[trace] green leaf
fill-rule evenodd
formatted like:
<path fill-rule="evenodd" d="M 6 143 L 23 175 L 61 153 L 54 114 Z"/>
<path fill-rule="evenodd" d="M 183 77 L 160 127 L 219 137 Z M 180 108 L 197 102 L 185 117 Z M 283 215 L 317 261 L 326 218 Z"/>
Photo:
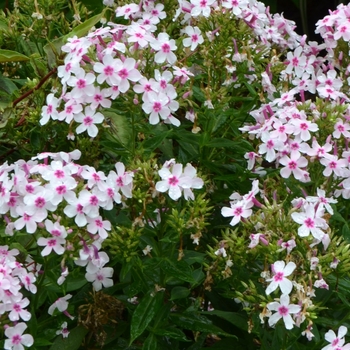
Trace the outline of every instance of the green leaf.
<path fill-rule="evenodd" d="M 190 291 L 188 288 L 180 286 L 175 286 L 171 291 L 171 296 L 170 300 L 182 299 L 187 297 L 190 293 Z"/>
<path fill-rule="evenodd" d="M 183 329 L 187 329 L 200 332 L 216 334 L 217 335 L 223 335 L 229 337 L 235 337 L 234 335 L 227 333 L 220 328 L 212 324 L 212 322 L 205 317 L 203 317 L 191 314 L 181 314 L 173 313 L 169 315 L 171 321 L 176 325 Z"/>
<path fill-rule="evenodd" d="M 83 340 L 85 336 L 88 332 L 88 330 L 82 326 L 77 326 L 77 327 L 71 330 L 68 338 L 64 338 L 60 335 L 56 338 L 53 344 L 50 348 L 49 350 L 76 350 L 80 348 L 82 344 Z"/>
<path fill-rule="evenodd" d="M 237 142 L 230 140 L 222 138 L 215 138 L 208 142 L 205 146 L 208 147 L 212 148 L 223 147 L 230 147 L 234 148 L 237 146 Z"/>
<path fill-rule="evenodd" d="M 212 310 L 214 311 L 209 311 L 201 312 L 201 314 L 208 315 L 214 315 L 226 320 L 234 325 L 239 328 L 246 331 L 248 330 L 248 318 L 243 316 L 242 314 L 234 312 L 223 311 L 219 310 Z"/>
<path fill-rule="evenodd" d="M 200 252 L 189 250 L 185 250 L 183 251 L 184 255 L 183 260 L 187 262 L 190 266 L 191 265 L 194 263 L 198 263 L 202 264 L 206 256 L 206 254 Z"/>
<path fill-rule="evenodd" d="M 143 148 L 149 152 L 151 152 L 161 145 L 163 141 L 171 135 L 172 131 L 173 130 L 169 130 L 153 137 L 149 137 L 147 140 L 142 143 Z"/>
<path fill-rule="evenodd" d="M 126 147 L 132 142 L 131 137 L 132 139 L 132 131 L 131 127 L 130 120 L 124 115 L 119 114 L 111 110 L 103 110 L 102 113 L 106 119 L 107 123 L 110 123 L 110 130 L 112 135 L 119 141 L 122 146 Z"/>
<path fill-rule="evenodd" d="M 192 270 L 188 264 L 186 262 L 182 261 L 175 261 L 175 262 L 165 258 L 161 264 L 160 265 L 161 269 L 167 274 L 167 277 L 171 277 L 180 280 L 194 284 L 196 282 L 193 277 L 192 274 Z"/>
<path fill-rule="evenodd" d="M 142 334 L 154 317 L 157 312 L 161 306 L 163 301 L 163 293 L 161 292 L 155 293 L 157 294 L 151 293 L 147 294 L 142 300 L 135 310 L 131 322 L 131 333 L 130 346 L 134 340 Z"/>
<path fill-rule="evenodd" d="M 35 337 L 34 347 L 35 346 L 45 346 L 52 345 L 52 342 L 51 342 L 44 338 L 39 338 Z"/>
<path fill-rule="evenodd" d="M 189 341 L 186 336 L 181 330 L 173 326 L 165 329 L 157 329 L 153 331 L 156 335 L 163 336 L 174 339 L 187 342 Z"/>
<path fill-rule="evenodd" d="M 197 101 L 202 102 L 206 101 L 206 98 L 202 90 L 198 87 L 197 86 L 193 86 L 192 88 L 193 92 L 193 95 L 194 99 L 199 100 Z"/>
<path fill-rule="evenodd" d="M 0 49 L 0 63 L 9 62 L 15 62 L 26 61 L 30 60 L 30 58 L 22 54 L 15 51 L 9 50 L 4 50 Z"/>
<path fill-rule="evenodd" d="M 142 350 L 157 350 L 158 348 L 157 344 L 157 340 L 156 336 L 152 333 L 150 333 L 146 339 L 146 340 L 143 345 Z"/>
<path fill-rule="evenodd" d="M 18 90 L 17 86 L 14 84 L 12 80 L 0 74 L 0 90 L 1 90 L 5 92 L 10 95 L 15 91 Z"/>
<path fill-rule="evenodd" d="M 9 119 L 12 115 L 13 109 L 11 107 L 7 107 L 3 112 L 0 112 L 0 128 L 1 128 L 5 127 Z M 1 104 L 2 104 L 1 97 L 1 93 L 0 96 L 0 107 L 2 107 Z"/>

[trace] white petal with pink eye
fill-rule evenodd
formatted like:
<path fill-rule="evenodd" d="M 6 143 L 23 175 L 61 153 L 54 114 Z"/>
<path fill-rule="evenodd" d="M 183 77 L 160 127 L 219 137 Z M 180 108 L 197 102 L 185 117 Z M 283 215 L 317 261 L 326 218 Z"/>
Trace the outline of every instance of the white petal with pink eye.
<path fill-rule="evenodd" d="M 157 191 L 161 192 L 165 192 L 169 189 L 169 185 L 167 181 L 160 181 L 158 182 L 157 182 L 155 187 Z"/>

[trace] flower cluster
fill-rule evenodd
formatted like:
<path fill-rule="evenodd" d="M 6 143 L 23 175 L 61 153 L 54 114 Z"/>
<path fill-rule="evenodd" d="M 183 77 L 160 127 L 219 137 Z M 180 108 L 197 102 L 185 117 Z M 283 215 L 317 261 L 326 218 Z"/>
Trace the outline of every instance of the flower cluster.
<path fill-rule="evenodd" d="M 74 262 L 82 266 L 87 265 L 86 279 L 92 282 L 96 290 L 111 285 L 112 279 L 104 280 L 100 277 L 105 274 L 111 277 L 114 270 L 103 266 L 110 260 L 104 252 L 99 252 L 102 242 L 106 239 L 111 228 L 111 223 L 100 216 L 100 208 L 110 210 L 115 203 L 120 204 L 123 198 L 131 198 L 133 173 L 126 172 L 123 164 L 119 162 L 115 165 L 116 171 L 111 170 L 107 176 L 102 171 L 96 171 L 92 166 L 81 166 L 73 162 L 80 157 L 80 151 L 74 151 L 70 153 L 49 153 L 41 154 L 28 162 L 20 161 L 11 165 L 5 164 L 1 166 L 1 213 L 7 222 L 6 233 L 11 236 L 17 231 L 24 229 L 28 234 L 35 234 L 37 245 L 43 248 L 41 252 L 41 256 L 47 256 L 53 253 L 63 256 L 63 260 L 78 249 L 80 259 Z M 62 284 L 69 272 L 65 266 L 57 283 Z M 44 163 L 39 163 L 35 158 L 43 159 Z M 27 278 L 29 282 L 33 280 L 33 276 Z"/>
<path fill-rule="evenodd" d="M 34 269 L 28 256 L 26 263 L 21 263 L 15 259 L 19 254 L 18 249 L 11 249 L 7 246 L 0 246 L 0 296 L 1 300 L 0 313 L 8 323 L 12 322 L 16 327 L 9 327 L 5 330 L 5 334 L 9 339 L 4 342 L 8 349 L 11 342 L 16 345 L 16 339 L 18 338 L 18 345 L 22 342 L 26 345 L 29 345 L 33 343 L 33 338 L 28 335 L 22 337 L 15 337 L 20 328 L 22 334 L 26 327 L 25 323 L 18 323 L 19 319 L 26 322 L 31 319 L 31 314 L 27 309 L 30 302 L 28 298 L 24 296 L 21 290 L 25 289 L 31 293 L 35 294 L 37 292 L 37 288 L 35 284 L 37 277 L 37 271 Z"/>
<path fill-rule="evenodd" d="M 174 159 L 172 159 L 164 163 L 163 167 L 158 171 L 159 175 L 163 180 L 156 183 L 156 190 L 160 192 L 168 192 L 170 198 L 174 200 L 178 200 L 181 196 L 182 192 L 186 200 L 190 199 L 194 200 L 194 195 L 191 189 L 201 189 L 204 184 L 203 180 L 196 176 L 197 172 L 195 168 L 191 164 L 187 164 L 183 170 L 183 165 L 176 163 Z"/>

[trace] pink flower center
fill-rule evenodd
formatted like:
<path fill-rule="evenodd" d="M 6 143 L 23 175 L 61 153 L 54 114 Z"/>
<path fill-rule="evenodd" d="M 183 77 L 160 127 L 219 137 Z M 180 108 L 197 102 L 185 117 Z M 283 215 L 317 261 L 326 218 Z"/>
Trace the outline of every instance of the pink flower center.
<path fill-rule="evenodd" d="M 158 113 L 162 108 L 162 106 L 160 102 L 155 102 L 153 105 L 153 111 Z"/>
<path fill-rule="evenodd" d="M 76 209 L 77 213 L 82 214 L 83 212 L 83 206 L 81 204 L 77 204 Z"/>
<path fill-rule="evenodd" d="M 101 94 L 97 94 L 94 96 L 94 100 L 97 102 L 99 102 L 103 100 L 103 96 Z"/>
<path fill-rule="evenodd" d="M 163 44 L 162 44 L 161 48 L 164 54 L 165 53 L 169 53 L 170 51 L 170 45 L 166 43 L 165 43 Z"/>
<path fill-rule="evenodd" d="M 65 194 L 66 192 L 66 187 L 65 185 L 61 185 L 56 187 L 56 192 L 61 195 Z"/>
<path fill-rule="evenodd" d="M 61 236 L 61 232 L 59 230 L 55 229 L 54 228 L 51 232 L 52 235 L 57 237 Z"/>
<path fill-rule="evenodd" d="M 49 239 L 47 243 L 48 245 L 48 246 L 52 247 L 56 246 L 56 239 Z"/>
<path fill-rule="evenodd" d="M 269 140 L 269 142 L 268 140 L 266 145 L 268 149 L 273 149 L 274 145 L 274 144 L 273 140 Z"/>
<path fill-rule="evenodd" d="M 288 164 L 289 169 L 293 169 L 292 170 L 297 168 L 297 163 L 296 162 L 292 160 L 292 162 L 291 160 Z"/>
<path fill-rule="evenodd" d="M 33 193 L 34 191 L 34 187 L 31 185 L 30 184 L 26 185 L 26 188 L 25 188 L 28 193 Z"/>
<path fill-rule="evenodd" d="M 101 228 L 103 227 L 103 222 L 101 220 L 97 219 L 95 221 L 96 226 L 97 226 Z"/>
<path fill-rule="evenodd" d="M 46 202 L 44 198 L 40 197 L 38 197 L 35 201 L 35 206 L 38 208 L 43 208 L 45 206 Z"/>
<path fill-rule="evenodd" d="M 329 164 L 329 166 L 332 170 L 333 169 L 337 168 L 337 162 L 333 161 L 332 160 Z"/>
<path fill-rule="evenodd" d="M 64 171 L 60 170 L 56 170 L 54 173 L 55 177 L 58 178 L 63 178 L 65 174 L 64 175 Z"/>
<path fill-rule="evenodd" d="M 76 86 L 80 89 L 82 89 L 86 87 L 86 81 L 82 79 L 79 79 L 76 84 Z"/>
<path fill-rule="evenodd" d="M 8 203 L 7 202 L 8 206 L 12 207 L 16 207 L 15 206 L 17 202 L 16 198 L 13 196 L 11 196 Z"/>
<path fill-rule="evenodd" d="M 16 345 L 20 344 L 22 339 L 20 335 L 18 334 L 17 334 L 13 336 L 12 338 L 12 342 L 15 346 Z"/>
<path fill-rule="evenodd" d="M 287 316 L 289 314 L 289 310 L 286 306 L 282 306 L 278 308 L 278 311 L 281 316 Z"/>
<path fill-rule="evenodd" d="M 306 226 L 306 227 L 310 228 L 314 228 L 315 224 L 314 226 L 314 220 L 310 218 L 307 218 L 304 222 L 304 223 Z"/>
<path fill-rule="evenodd" d="M 93 195 L 94 196 L 91 196 L 89 201 L 91 205 L 95 206 L 98 205 L 98 199 L 97 197 Z"/>
<path fill-rule="evenodd" d="M 103 70 L 103 71 L 106 76 L 112 76 L 114 72 L 114 71 L 113 67 L 109 66 L 106 66 Z"/>
<path fill-rule="evenodd" d="M 124 68 L 122 69 L 118 72 L 118 74 L 121 78 L 122 79 L 127 79 L 128 75 L 129 75 L 127 69 Z"/>
<path fill-rule="evenodd" d="M 242 216 L 240 215 L 244 212 L 243 211 L 242 207 L 238 207 L 236 208 L 235 208 L 234 212 L 234 216 Z"/>
<path fill-rule="evenodd" d="M 304 130 L 308 130 L 308 124 L 306 123 L 301 123 L 300 126 L 301 129 Z"/>
<path fill-rule="evenodd" d="M 114 192 L 112 188 L 108 188 L 107 191 L 107 195 L 111 198 L 113 198 L 114 194 Z"/>
<path fill-rule="evenodd" d="M 117 186 L 121 187 L 124 186 L 123 180 L 121 176 L 119 176 L 116 181 L 117 185 Z"/>
<path fill-rule="evenodd" d="M 294 57 L 292 60 L 292 64 L 295 68 L 296 67 L 299 65 L 299 61 L 297 57 Z"/>
<path fill-rule="evenodd" d="M 170 178 L 169 176 L 168 182 L 170 186 L 175 186 L 177 185 L 179 181 L 177 177 L 175 176 L 171 176 Z"/>
<path fill-rule="evenodd" d="M 193 42 L 197 42 L 198 40 L 198 35 L 197 34 L 193 34 L 192 37 L 191 36 Z"/>
<path fill-rule="evenodd" d="M 93 124 L 93 120 L 90 116 L 86 116 L 83 120 L 84 125 L 89 126 L 91 126 Z"/>
<path fill-rule="evenodd" d="M 282 272 L 277 272 L 274 276 L 274 280 L 275 282 L 279 282 L 283 280 L 284 276 L 284 273 Z"/>

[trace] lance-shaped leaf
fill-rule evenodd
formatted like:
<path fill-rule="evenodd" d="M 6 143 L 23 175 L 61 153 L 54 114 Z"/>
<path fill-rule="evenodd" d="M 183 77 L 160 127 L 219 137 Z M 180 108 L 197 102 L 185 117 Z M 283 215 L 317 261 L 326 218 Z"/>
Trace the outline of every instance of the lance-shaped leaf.
<path fill-rule="evenodd" d="M 0 49 L 0 63 L 9 62 L 13 62 L 28 61 L 30 58 L 22 54 L 15 51 L 9 50 L 4 50 Z"/>
<path fill-rule="evenodd" d="M 130 344 L 145 331 L 145 330 L 154 317 L 155 315 L 162 305 L 163 301 L 163 295 L 162 291 L 157 293 L 150 293 L 145 296 L 135 310 L 131 322 L 131 335 Z"/>

